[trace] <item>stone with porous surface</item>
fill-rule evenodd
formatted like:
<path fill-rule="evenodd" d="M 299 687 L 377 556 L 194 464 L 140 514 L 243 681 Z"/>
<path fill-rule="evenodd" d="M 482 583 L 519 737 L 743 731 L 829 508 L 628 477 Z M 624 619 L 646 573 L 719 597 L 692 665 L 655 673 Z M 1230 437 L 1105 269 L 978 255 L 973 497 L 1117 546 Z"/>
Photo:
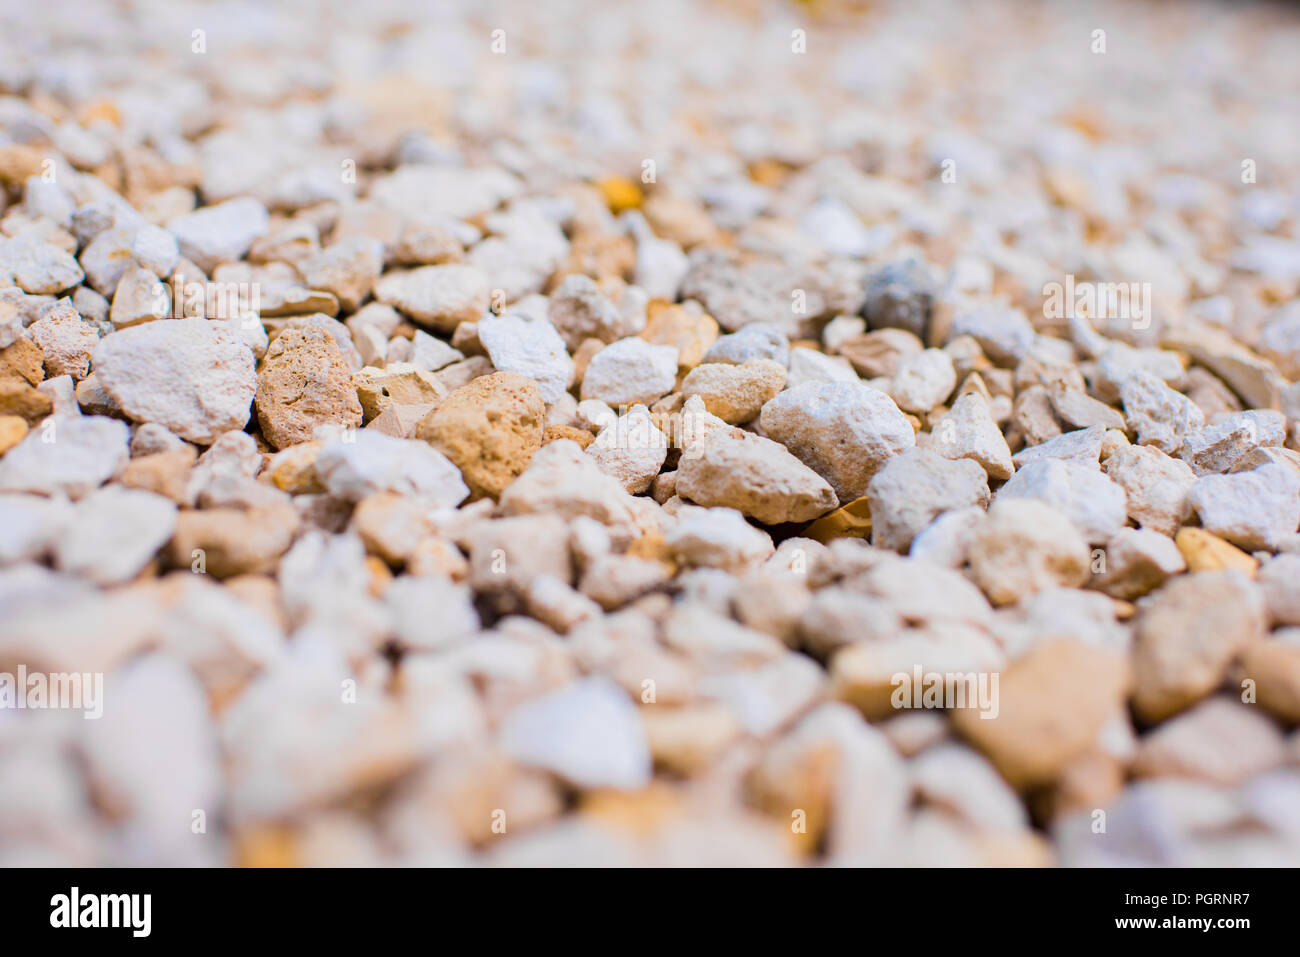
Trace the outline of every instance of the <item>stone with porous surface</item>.
<path fill-rule="evenodd" d="M 69 375 L 78 382 L 88 374 L 92 353 L 98 340 L 96 330 L 82 320 L 74 308 L 65 299 L 29 328 L 29 336 L 40 348 L 43 355 L 45 375 L 50 378 L 65 375 Z"/>
<path fill-rule="evenodd" d="M 314 438 L 318 426 L 359 427 L 364 419 L 351 369 L 331 334 L 313 326 L 286 329 L 269 347 L 256 378 L 256 409 L 264 438 L 273 448 L 280 449 Z"/>
<path fill-rule="evenodd" d="M 725 363 L 740 364 L 757 359 L 768 359 L 788 367 L 790 359 L 790 347 L 785 334 L 774 324 L 758 322 L 749 324 L 732 333 L 718 338 L 704 355 L 703 361 L 709 363 Z"/>
<path fill-rule="evenodd" d="M 916 444 L 914 428 L 888 395 L 863 383 L 810 382 L 787 389 L 764 405 L 759 421 L 764 434 L 786 446 L 797 457 L 830 483 L 842 504 L 862 497 L 872 477 L 893 457 Z"/>
<path fill-rule="evenodd" d="M 1093 586 L 1118 599 L 1133 600 L 1159 587 L 1169 578 L 1184 571 L 1187 564 L 1180 550 L 1170 538 L 1155 531 L 1144 529 L 1122 528 L 1106 543 L 1104 571 L 1094 577 Z"/>
<path fill-rule="evenodd" d="M 957 384 L 956 375 L 951 358 L 941 349 L 927 349 L 902 361 L 892 378 L 890 393 L 901 410 L 917 413 L 926 412 L 945 401 Z"/>
<path fill-rule="evenodd" d="M 253 398 L 258 388 L 253 356 L 247 346 L 223 324 L 201 319 L 158 320 L 120 331 L 101 340 L 95 348 L 93 361 L 96 381 L 126 415 L 135 421 L 158 423 L 188 441 L 207 446 L 226 431 L 242 429 L 247 423 Z"/>
<path fill-rule="evenodd" d="M 473 497 L 497 498 L 514 479 L 526 469 L 534 454 L 542 445 L 545 417 L 545 403 L 535 382 L 513 372 L 500 372 L 478 378 L 453 392 L 418 423 L 414 434 L 443 453 L 460 469 Z"/>
<path fill-rule="evenodd" d="M 1172 536 L 1193 513 L 1189 495 L 1196 481 L 1195 474 L 1187 464 L 1154 448 L 1143 446 L 1127 446 L 1120 449 L 1103 462 L 1107 476 L 1125 491 L 1127 514 L 1141 526 Z"/>
<path fill-rule="evenodd" d="M 739 511 L 731 508 L 692 508 L 683 511 L 674 527 L 666 534 L 665 541 L 677 559 L 689 566 L 716 568 L 737 572 L 760 563 L 773 554 L 774 548 L 771 538 L 767 533 L 747 523 Z"/>
<path fill-rule="evenodd" d="M 1120 386 L 1119 394 L 1124 406 L 1128 426 L 1136 433 L 1138 444 L 1152 446 L 1170 454 L 1176 454 L 1184 444 L 1187 436 L 1203 427 L 1204 417 L 1201 411 L 1190 399 L 1171 388 L 1156 376 L 1142 369 L 1131 373 Z"/>

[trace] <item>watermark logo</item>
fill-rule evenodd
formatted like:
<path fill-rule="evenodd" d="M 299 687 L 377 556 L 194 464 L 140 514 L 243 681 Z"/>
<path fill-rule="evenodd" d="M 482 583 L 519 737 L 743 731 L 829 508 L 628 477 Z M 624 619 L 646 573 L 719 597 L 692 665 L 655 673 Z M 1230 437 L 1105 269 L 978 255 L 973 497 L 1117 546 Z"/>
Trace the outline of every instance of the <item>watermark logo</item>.
<path fill-rule="evenodd" d="M 911 673 L 899 672 L 892 676 L 891 685 L 894 689 L 891 695 L 891 703 L 895 709 L 941 709 L 978 708 L 981 720 L 996 718 L 999 712 L 998 695 L 1000 675 L 995 672 L 944 673 L 924 671 L 918 663 Z"/>
<path fill-rule="evenodd" d="M 1150 326 L 1152 291 L 1151 282 L 1077 282 L 1072 274 L 1066 274 L 1064 283 L 1052 281 L 1043 285 L 1044 306 L 1043 311 L 1045 318 L 1057 320 L 1079 318 L 1130 321 L 1134 330 L 1144 330 Z"/>
<path fill-rule="evenodd" d="M 151 894 L 81 894 L 78 887 L 73 886 L 69 894 L 56 894 L 51 899 L 50 926 L 56 928 L 129 928 L 136 938 L 148 937 L 151 932 Z"/>
<path fill-rule="evenodd" d="M 103 713 L 103 673 L 56 673 L 28 672 L 26 665 L 19 665 L 16 673 L 0 672 L 0 710 L 82 710 L 84 719 L 100 719 Z"/>

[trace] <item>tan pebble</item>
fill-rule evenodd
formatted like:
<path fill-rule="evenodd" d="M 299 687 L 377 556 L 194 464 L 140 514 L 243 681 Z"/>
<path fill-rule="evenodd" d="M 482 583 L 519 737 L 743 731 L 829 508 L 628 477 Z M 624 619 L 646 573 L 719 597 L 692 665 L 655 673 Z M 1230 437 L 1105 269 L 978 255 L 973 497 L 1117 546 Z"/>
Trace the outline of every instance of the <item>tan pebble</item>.
<path fill-rule="evenodd" d="M 28 424 L 21 416 L 5 414 L 0 416 L 0 456 L 21 442 L 28 432 Z"/>
<path fill-rule="evenodd" d="M 1259 562 L 1253 557 L 1225 540 L 1202 529 L 1194 527 L 1187 527 L 1180 530 L 1175 537 L 1175 543 L 1182 553 L 1190 572 L 1212 571 L 1236 569 L 1253 576 L 1259 567 Z"/>
<path fill-rule="evenodd" d="M 803 535 L 824 544 L 835 538 L 869 538 L 871 530 L 871 519 L 869 503 L 867 497 L 861 497 L 818 519 L 805 528 Z"/>

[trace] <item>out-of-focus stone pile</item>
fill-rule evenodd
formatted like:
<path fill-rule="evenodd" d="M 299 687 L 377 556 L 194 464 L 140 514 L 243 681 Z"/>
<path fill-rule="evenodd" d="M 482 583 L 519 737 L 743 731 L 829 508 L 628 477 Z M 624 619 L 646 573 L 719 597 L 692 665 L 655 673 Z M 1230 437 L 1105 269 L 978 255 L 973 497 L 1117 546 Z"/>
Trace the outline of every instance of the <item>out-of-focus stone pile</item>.
<path fill-rule="evenodd" d="M 0 709 L 0 864 L 1294 864 L 1300 861 L 1300 349 L 1300 13 L 1286 5 L 825 3 L 102 3 L 7 0 L 0 56 L 0 673 L 103 673 L 103 713 Z M 982 707 L 897 692 L 928 675 L 970 676 Z"/>

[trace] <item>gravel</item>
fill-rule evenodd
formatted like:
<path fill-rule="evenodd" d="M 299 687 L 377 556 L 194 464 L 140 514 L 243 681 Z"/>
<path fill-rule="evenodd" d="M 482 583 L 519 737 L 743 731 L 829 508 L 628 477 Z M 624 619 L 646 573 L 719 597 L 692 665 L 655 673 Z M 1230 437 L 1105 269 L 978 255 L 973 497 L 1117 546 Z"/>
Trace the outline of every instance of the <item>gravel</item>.
<path fill-rule="evenodd" d="M 1287 865 L 1300 858 L 1300 213 L 1294 121 L 1300 19 L 1287 5 L 1216 5 L 1203 16 L 1146 0 L 1026 17 L 1020 4 L 840 3 L 499 5 L 491 25 L 465 3 L 433 15 L 392 5 L 293 3 L 207 25 L 209 53 L 181 42 L 212 10 L 185 1 L 149 9 L 48 0 L 0 40 L 0 658 L 3 668 L 104 674 L 103 719 L 62 721 L 33 709 L 0 714 L 0 865 L 380 865 L 904 866 Z M 1101 23 L 1113 51 L 1089 51 Z"/>

